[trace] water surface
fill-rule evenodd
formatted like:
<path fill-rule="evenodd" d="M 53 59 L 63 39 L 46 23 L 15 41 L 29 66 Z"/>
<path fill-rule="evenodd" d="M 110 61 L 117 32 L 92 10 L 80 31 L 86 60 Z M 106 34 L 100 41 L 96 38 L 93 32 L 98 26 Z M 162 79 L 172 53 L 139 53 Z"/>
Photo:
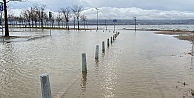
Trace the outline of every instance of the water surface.
<path fill-rule="evenodd" d="M 41 35 L 46 36 L 30 40 L 15 41 L 7 43 L 0 43 L 0 98 L 41 98 L 40 75 L 44 73 L 48 73 L 50 77 L 50 80 L 52 96 L 55 97 L 63 95 L 62 98 L 73 98 L 71 97 L 80 98 L 91 98 L 95 97 L 100 98 L 106 98 L 110 97 L 119 98 L 174 98 L 191 97 L 190 90 L 194 88 L 193 83 L 194 79 L 193 76 L 193 57 L 187 54 L 191 51 L 191 44 L 186 41 L 181 41 L 170 36 L 162 35 L 157 35 L 149 31 L 136 31 L 138 32 L 123 30 L 119 30 L 120 34 L 110 47 L 105 49 L 105 54 L 100 53 L 100 57 L 97 63 L 94 58 L 96 44 L 100 45 L 100 51 L 102 41 L 105 41 L 113 35 L 113 33 L 108 31 L 74 31 L 52 30 L 52 36 L 49 36 L 49 30 L 31 30 L 33 31 L 25 30 L 22 32 L 11 32 L 12 35 L 38 36 Z M 87 56 L 88 74 L 82 74 L 81 69 L 81 53 L 86 53 Z M 184 81 L 187 85 L 183 85 Z M 17 29 L 16 30 L 21 31 L 21 29 Z"/>

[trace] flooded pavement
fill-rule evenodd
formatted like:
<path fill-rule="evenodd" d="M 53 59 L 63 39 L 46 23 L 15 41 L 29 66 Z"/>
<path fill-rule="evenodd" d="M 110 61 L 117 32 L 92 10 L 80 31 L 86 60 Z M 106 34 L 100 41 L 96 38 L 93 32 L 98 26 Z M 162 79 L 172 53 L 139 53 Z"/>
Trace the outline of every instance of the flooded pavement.
<path fill-rule="evenodd" d="M 99 61 L 95 61 L 95 49 L 96 45 L 99 45 L 101 50 L 102 41 L 105 41 L 113 35 L 113 32 L 91 31 L 74 31 L 52 30 L 52 36 L 49 36 L 49 30 L 42 31 L 38 31 L 27 34 L 24 32 L 14 33 L 17 35 L 25 34 L 28 36 L 34 36 L 38 35 L 47 36 L 30 40 L 5 43 L 0 43 L 0 98 L 41 98 L 40 75 L 45 73 L 49 74 L 52 96 L 55 98 L 110 98 L 166 98 L 192 98 L 192 89 L 194 89 L 193 64 L 193 56 L 188 54 L 191 50 L 192 46 L 190 42 L 179 40 L 171 36 L 163 35 L 157 35 L 150 31 L 136 31 L 138 32 L 123 30 L 119 30 L 120 34 L 110 47 L 106 49 L 104 55 L 100 50 Z M 86 53 L 87 59 L 88 73 L 81 73 L 81 54 Z"/>

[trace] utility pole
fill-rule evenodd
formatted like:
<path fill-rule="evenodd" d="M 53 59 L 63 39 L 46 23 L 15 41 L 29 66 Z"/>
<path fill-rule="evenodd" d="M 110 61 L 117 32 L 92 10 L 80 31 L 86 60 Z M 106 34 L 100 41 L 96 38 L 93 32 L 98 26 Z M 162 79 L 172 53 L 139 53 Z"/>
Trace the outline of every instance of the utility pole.
<path fill-rule="evenodd" d="M 96 8 L 97 12 L 97 31 L 98 29 L 98 10 L 100 9 Z"/>
<path fill-rule="evenodd" d="M 6 2 L 7 4 L 6 0 L 3 0 L 4 4 L 4 12 L 5 24 L 5 37 L 9 37 L 9 33 L 8 24 L 7 11 L 7 7 Z"/>

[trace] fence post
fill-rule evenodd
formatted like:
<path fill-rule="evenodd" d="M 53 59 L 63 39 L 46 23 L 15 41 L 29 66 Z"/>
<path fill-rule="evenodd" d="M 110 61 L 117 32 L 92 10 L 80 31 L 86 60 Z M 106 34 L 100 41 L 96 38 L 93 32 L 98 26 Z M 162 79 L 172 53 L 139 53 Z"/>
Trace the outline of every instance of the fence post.
<path fill-rule="evenodd" d="M 96 45 L 95 58 L 97 60 L 98 60 L 99 50 L 99 45 Z"/>
<path fill-rule="evenodd" d="M 42 98 L 52 98 L 51 93 L 50 84 L 49 79 L 49 75 L 47 74 L 43 74 L 40 76 L 41 84 L 42 94 Z"/>
<path fill-rule="evenodd" d="M 87 72 L 86 57 L 86 53 L 82 53 L 82 72 Z"/>

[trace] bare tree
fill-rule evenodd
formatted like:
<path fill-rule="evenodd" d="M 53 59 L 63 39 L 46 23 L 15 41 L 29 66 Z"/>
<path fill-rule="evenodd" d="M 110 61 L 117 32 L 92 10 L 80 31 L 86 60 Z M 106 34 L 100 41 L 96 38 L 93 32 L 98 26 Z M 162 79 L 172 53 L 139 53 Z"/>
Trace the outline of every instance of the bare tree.
<path fill-rule="evenodd" d="M 80 17 L 82 22 L 84 22 L 84 28 L 85 30 L 85 26 L 87 19 L 85 15 L 83 15 Z"/>
<path fill-rule="evenodd" d="M 15 22 L 15 24 L 21 26 L 23 24 L 23 20 L 25 19 L 21 15 L 20 16 L 15 16 L 13 17 L 13 20 Z M 19 23 L 19 24 L 18 23 Z"/>
<path fill-rule="evenodd" d="M 54 15 L 53 16 L 50 21 L 51 21 L 52 27 L 54 27 L 55 18 Z"/>
<path fill-rule="evenodd" d="M 32 8 L 31 9 L 31 13 L 32 23 L 34 21 L 36 26 L 37 26 L 37 22 L 39 22 L 39 27 L 41 24 L 42 29 L 43 27 L 43 23 L 44 17 L 43 17 L 46 12 L 45 11 L 46 5 L 34 4 Z"/>
<path fill-rule="evenodd" d="M 79 29 L 79 24 L 80 14 L 82 10 L 83 12 L 83 6 L 73 5 L 72 10 L 73 13 L 77 20 L 78 26 L 78 31 Z"/>
<path fill-rule="evenodd" d="M 30 14 L 31 21 L 32 25 L 33 28 L 34 24 L 34 20 L 36 25 L 36 20 L 37 18 L 34 8 L 31 7 Z"/>
<path fill-rule="evenodd" d="M 24 20 L 25 20 L 23 16 L 21 14 L 18 18 L 18 20 L 20 24 L 20 26 L 24 24 Z"/>
<path fill-rule="evenodd" d="M 37 22 L 39 22 L 39 27 L 41 25 L 42 28 L 43 26 L 43 20 L 47 20 L 48 17 L 45 11 L 46 5 L 33 4 L 33 7 L 29 8 L 31 9 L 24 10 L 22 11 L 21 16 L 23 16 L 23 17 L 26 23 L 27 21 L 30 27 L 32 23 L 32 28 L 33 26 L 35 21 L 35 25 L 37 26 Z"/>
<path fill-rule="evenodd" d="M 56 21 L 58 22 L 58 26 L 60 29 L 60 22 L 62 21 L 62 17 L 60 12 L 59 11 L 56 17 Z"/>
<path fill-rule="evenodd" d="M 34 18 L 33 16 L 35 23 L 36 28 L 37 27 L 37 23 L 39 20 L 39 26 L 40 24 L 40 20 L 41 16 L 39 6 L 38 4 L 34 4 L 32 9 L 34 10 L 32 10 L 33 14 Z"/>
<path fill-rule="evenodd" d="M 48 16 L 44 11 L 43 16 L 43 22 L 45 23 L 45 27 L 49 21 L 49 17 Z"/>
<path fill-rule="evenodd" d="M 11 24 L 12 26 L 13 24 L 13 23 L 15 16 L 14 18 L 14 13 L 10 10 L 8 14 L 8 19 Z"/>
<path fill-rule="evenodd" d="M 31 23 L 31 11 L 27 9 L 27 10 L 22 11 L 21 14 L 24 18 L 26 23 L 27 20 L 29 26 L 31 26 L 30 21 Z"/>
<path fill-rule="evenodd" d="M 43 29 L 43 21 L 45 17 L 44 16 L 46 15 L 45 8 L 46 10 L 46 5 L 41 5 L 40 9 L 41 11 L 41 26 Z"/>
<path fill-rule="evenodd" d="M 66 23 L 66 29 L 67 27 L 69 31 L 69 25 L 70 15 L 70 11 L 69 7 L 65 7 L 67 8 L 60 8 L 60 9 L 64 16 Z"/>

